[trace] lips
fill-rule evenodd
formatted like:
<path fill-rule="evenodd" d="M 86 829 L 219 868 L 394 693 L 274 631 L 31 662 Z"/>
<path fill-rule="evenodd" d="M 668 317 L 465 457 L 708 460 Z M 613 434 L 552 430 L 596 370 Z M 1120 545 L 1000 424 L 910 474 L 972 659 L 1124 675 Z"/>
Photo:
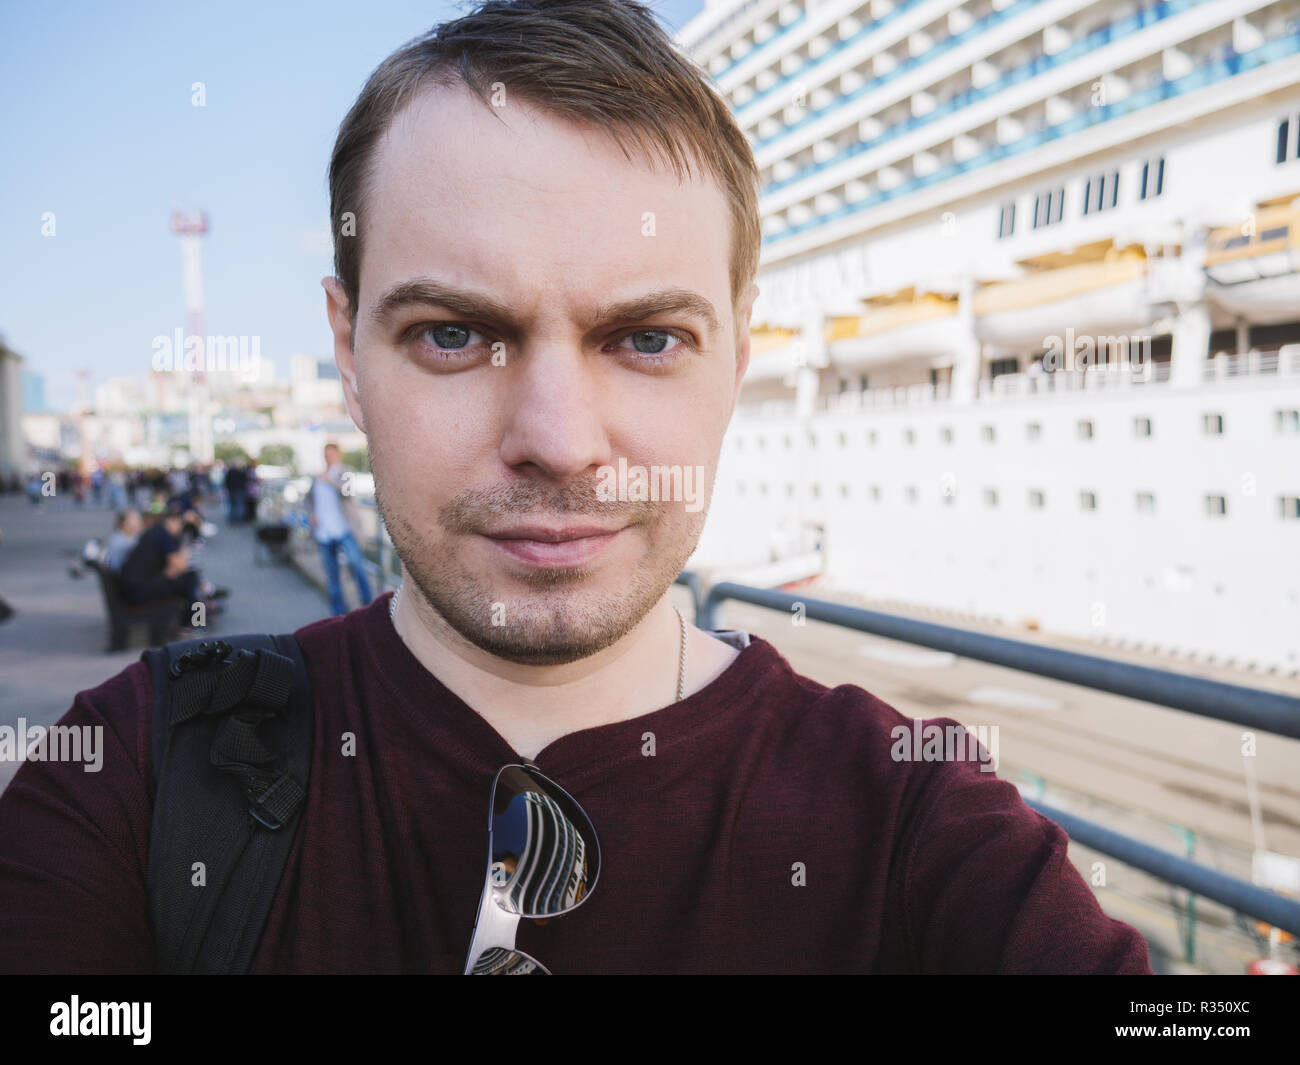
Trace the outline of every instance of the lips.
<path fill-rule="evenodd" d="M 623 530 L 590 525 L 549 526 L 541 525 L 525 525 L 483 534 L 488 541 L 513 558 L 531 565 L 555 567 L 574 567 L 592 562 Z"/>

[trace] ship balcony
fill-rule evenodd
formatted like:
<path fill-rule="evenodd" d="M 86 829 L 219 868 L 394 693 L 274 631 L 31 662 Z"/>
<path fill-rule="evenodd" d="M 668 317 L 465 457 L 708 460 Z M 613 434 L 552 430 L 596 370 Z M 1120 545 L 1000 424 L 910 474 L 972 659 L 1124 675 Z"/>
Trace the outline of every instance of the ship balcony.
<path fill-rule="evenodd" d="M 872 306 L 861 315 L 833 319 L 829 324 L 827 334 L 829 353 L 834 364 L 842 370 L 857 370 L 910 358 L 923 358 L 951 364 L 953 352 L 966 345 L 969 329 L 960 322 L 957 301 L 933 294 Z"/>
<path fill-rule="evenodd" d="M 1079 334 L 1123 334 L 1143 332 L 1159 317 L 1147 285 L 1147 260 L 1139 254 L 1120 253 L 1101 261 L 1078 263 L 1038 272 L 1019 280 L 989 283 L 974 294 L 975 335 L 982 341 L 1014 349 L 1039 351 L 1048 346 L 1048 337 L 1059 336 L 1067 326 Z"/>
<path fill-rule="evenodd" d="M 1262 209 L 1240 225 L 1223 227 L 1211 231 L 1206 244 L 1205 271 L 1211 282 L 1207 290 L 1208 297 L 1221 310 L 1256 323 L 1271 324 L 1295 320 L 1300 302 L 1300 207 L 1285 206 Z"/>

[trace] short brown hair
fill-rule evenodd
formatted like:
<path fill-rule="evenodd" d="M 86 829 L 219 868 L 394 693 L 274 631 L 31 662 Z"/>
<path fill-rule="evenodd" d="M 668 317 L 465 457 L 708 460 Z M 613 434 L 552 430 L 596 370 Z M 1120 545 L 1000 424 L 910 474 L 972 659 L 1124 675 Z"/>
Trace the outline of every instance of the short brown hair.
<path fill-rule="evenodd" d="M 360 288 L 361 230 L 343 237 L 339 226 L 345 211 L 359 217 L 368 190 L 375 146 L 394 118 L 428 84 L 454 84 L 457 76 L 489 107 L 493 83 L 504 83 L 508 92 L 566 121 L 596 124 L 612 136 L 629 160 L 629 141 L 647 159 L 668 160 L 680 180 L 693 173 L 691 163 L 701 161 L 731 201 L 732 235 L 730 272 L 732 304 L 737 304 L 757 273 L 761 241 L 758 201 L 759 176 L 750 146 L 720 96 L 708 84 L 699 68 L 677 50 L 646 6 L 632 0 L 490 0 L 466 16 L 445 23 L 406 44 L 376 67 L 340 127 L 328 170 L 336 270 L 355 322 Z"/>

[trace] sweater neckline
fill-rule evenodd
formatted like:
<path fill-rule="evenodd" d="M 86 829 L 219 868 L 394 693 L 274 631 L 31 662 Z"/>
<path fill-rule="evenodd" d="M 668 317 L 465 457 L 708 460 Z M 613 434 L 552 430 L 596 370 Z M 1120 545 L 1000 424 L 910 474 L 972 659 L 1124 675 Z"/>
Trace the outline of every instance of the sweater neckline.
<path fill-rule="evenodd" d="M 707 684 L 684 699 L 630 718 L 569 732 L 548 744 L 531 761 L 544 770 L 569 778 L 599 776 L 630 760 L 642 758 L 643 736 L 654 732 L 656 753 L 690 739 L 702 730 L 721 727 L 750 702 L 744 697 L 782 658 L 771 645 L 757 636 L 728 629 L 722 639 L 741 649 L 731 663 Z M 423 733 L 432 730 L 439 742 L 451 744 L 478 770 L 493 774 L 503 765 L 524 760 L 489 722 L 428 670 L 414 655 L 396 631 L 389 617 L 389 602 L 393 593 L 386 593 L 358 612 L 366 657 L 394 703 Z"/>

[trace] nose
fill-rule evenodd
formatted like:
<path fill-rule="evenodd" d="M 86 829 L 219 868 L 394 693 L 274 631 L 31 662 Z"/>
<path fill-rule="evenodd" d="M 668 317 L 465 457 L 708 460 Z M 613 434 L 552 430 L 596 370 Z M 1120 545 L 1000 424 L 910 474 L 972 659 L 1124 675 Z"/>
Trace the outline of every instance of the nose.
<path fill-rule="evenodd" d="M 579 475 L 594 466 L 612 464 L 599 385 L 588 355 L 571 345 L 537 345 L 516 355 L 512 366 L 505 370 L 504 428 L 500 448 L 501 459 L 515 470 L 531 466 L 559 482 Z"/>

